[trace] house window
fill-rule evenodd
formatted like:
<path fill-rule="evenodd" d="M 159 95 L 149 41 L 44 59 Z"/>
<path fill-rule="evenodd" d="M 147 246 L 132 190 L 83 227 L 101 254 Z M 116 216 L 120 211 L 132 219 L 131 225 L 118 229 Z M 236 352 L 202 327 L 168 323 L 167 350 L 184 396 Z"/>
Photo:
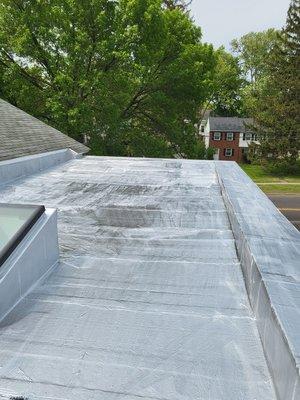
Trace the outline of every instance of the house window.
<path fill-rule="evenodd" d="M 229 141 L 233 141 L 234 139 L 234 133 L 230 132 L 227 132 L 226 135 L 226 140 Z"/>
<path fill-rule="evenodd" d="M 219 132 L 214 132 L 213 135 L 213 140 L 218 141 L 222 140 L 221 139 L 221 133 Z"/>
<path fill-rule="evenodd" d="M 243 140 L 250 141 L 253 139 L 252 133 L 244 133 L 243 136 Z"/>
<path fill-rule="evenodd" d="M 227 157 L 232 157 L 234 153 L 234 150 L 231 148 L 226 148 L 224 151 L 224 155 Z"/>

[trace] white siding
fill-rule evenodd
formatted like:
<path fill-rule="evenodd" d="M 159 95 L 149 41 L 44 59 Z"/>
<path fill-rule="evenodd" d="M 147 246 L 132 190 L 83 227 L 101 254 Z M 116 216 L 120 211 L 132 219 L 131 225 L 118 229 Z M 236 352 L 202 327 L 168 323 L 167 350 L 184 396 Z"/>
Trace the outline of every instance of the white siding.
<path fill-rule="evenodd" d="M 258 141 L 248 140 L 243 140 L 243 133 L 240 133 L 239 142 L 239 147 L 244 148 L 248 148 L 250 143 L 255 142 L 253 143 L 259 144 L 259 142 Z"/>

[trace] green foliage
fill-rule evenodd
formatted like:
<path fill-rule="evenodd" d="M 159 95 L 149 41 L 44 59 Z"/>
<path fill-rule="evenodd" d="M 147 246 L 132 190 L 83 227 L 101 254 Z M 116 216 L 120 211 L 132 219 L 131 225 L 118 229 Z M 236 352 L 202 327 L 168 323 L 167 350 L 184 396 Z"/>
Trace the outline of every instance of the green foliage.
<path fill-rule="evenodd" d="M 278 31 L 274 29 L 270 29 L 260 32 L 251 32 L 243 36 L 239 39 L 236 39 L 231 42 L 233 52 L 237 54 L 240 62 L 241 68 L 245 78 L 250 80 L 251 83 L 253 83 L 266 73 L 266 66 L 270 55 L 278 39 Z"/>
<path fill-rule="evenodd" d="M 300 159 L 291 168 L 290 164 L 280 165 L 282 166 L 275 165 L 268 163 L 266 165 L 254 164 L 241 164 L 242 169 L 256 182 L 261 183 L 283 183 L 283 181 L 286 183 L 300 183 Z"/>
<path fill-rule="evenodd" d="M 241 95 L 241 91 L 245 83 L 239 63 L 237 58 L 227 52 L 222 47 L 216 52 L 217 60 L 217 64 L 216 71 L 213 82 L 213 93 L 209 107 L 212 109 L 214 115 L 221 116 L 241 116 L 242 110 Z"/>
<path fill-rule="evenodd" d="M 293 170 L 299 156 L 300 146 L 300 104 L 299 100 L 300 86 L 300 4 L 299 0 L 293 0 L 289 9 L 286 27 L 282 31 L 279 37 L 276 45 L 270 53 L 265 76 L 260 79 L 250 95 L 251 101 L 248 101 L 248 106 L 255 118 L 255 130 L 260 134 L 260 145 L 252 148 L 252 160 L 258 159 L 262 162 L 270 162 L 271 167 L 278 166 L 285 169 L 287 165 Z"/>
<path fill-rule="evenodd" d="M 163 2 L 166 7 L 170 9 L 173 9 L 178 8 L 185 11 L 189 8 L 188 7 L 192 2 L 192 0 L 164 0 Z"/>
<path fill-rule="evenodd" d="M 240 97 L 240 114 L 244 116 L 252 116 L 258 99 L 263 91 L 269 92 L 269 86 L 268 77 L 269 73 L 268 68 L 268 64 L 273 50 L 279 39 L 279 32 L 274 29 L 270 29 L 260 32 L 251 32 L 238 39 L 233 40 L 231 44 L 233 52 L 237 55 L 237 59 L 239 63 L 241 77 L 244 81 L 239 93 Z"/>
<path fill-rule="evenodd" d="M 296 176 L 300 177 L 300 163 L 298 162 L 291 163 L 291 162 L 284 160 L 276 160 L 276 162 L 274 163 L 268 163 L 264 165 L 265 170 L 271 174 L 278 176 L 283 176 L 287 175 Z"/>
<path fill-rule="evenodd" d="M 87 2 L 76 0 L 31 1 L 21 0 L 0 0 L 0 95 L 14 104 L 77 139 L 87 133 L 91 138 L 91 146 L 94 154 L 154 156 L 169 157 L 175 156 L 188 157 L 193 154 L 197 139 L 194 127 L 196 122 L 196 112 L 211 95 L 216 58 L 212 46 L 201 44 L 201 31 L 194 24 L 188 14 L 179 7 L 166 7 L 161 0 L 91 0 Z"/>
<path fill-rule="evenodd" d="M 206 148 L 204 141 L 200 140 L 196 142 L 196 143 L 194 146 L 193 151 L 190 158 L 195 159 L 205 159 L 212 160 L 215 153 L 215 150 L 212 148 Z"/>
<path fill-rule="evenodd" d="M 215 153 L 215 149 L 210 147 L 208 149 L 207 147 L 206 158 L 206 159 L 211 160 L 213 160 Z"/>
<path fill-rule="evenodd" d="M 252 180 L 254 180 L 265 193 L 285 193 L 296 194 L 300 193 L 300 160 L 291 168 L 291 164 L 281 165 L 274 165 L 266 162 L 266 165 L 248 164 L 240 164 L 241 168 L 249 175 Z"/>
<path fill-rule="evenodd" d="M 270 29 L 264 32 L 252 33 L 244 36 L 239 40 L 233 41 L 232 46 L 238 55 L 244 76 L 250 81 L 244 87 L 241 93 L 244 113 L 255 118 L 253 129 L 259 136 L 260 144 L 252 144 L 249 149 L 248 158 L 253 162 L 258 162 L 270 170 L 297 171 L 296 163 L 300 149 L 300 107 L 299 103 L 300 83 L 300 5 L 299 0 L 292 0 L 288 15 L 286 26 L 281 32 Z"/>
<path fill-rule="evenodd" d="M 205 159 L 206 157 L 206 147 L 204 141 L 198 141 L 195 146 L 194 148 L 194 152 L 193 157 L 195 159 Z"/>
<path fill-rule="evenodd" d="M 253 115 L 253 111 L 256 106 L 257 99 L 259 98 L 262 91 L 269 91 L 269 85 L 267 80 L 269 72 L 268 69 L 268 64 L 273 50 L 279 38 L 279 31 L 273 29 L 269 29 L 261 32 L 251 32 L 243 36 L 239 39 L 236 39 L 231 42 L 233 53 L 235 53 L 240 67 L 240 74 L 243 79 L 243 84 L 239 93 L 240 97 L 240 114 L 244 116 L 249 116 Z"/>

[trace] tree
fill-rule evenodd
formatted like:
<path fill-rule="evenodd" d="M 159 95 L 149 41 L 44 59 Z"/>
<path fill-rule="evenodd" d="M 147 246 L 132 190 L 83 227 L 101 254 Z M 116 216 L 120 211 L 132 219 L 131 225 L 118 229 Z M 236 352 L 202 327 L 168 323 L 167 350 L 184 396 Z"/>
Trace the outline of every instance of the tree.
<path fill-rule="evenodd" d="M 225 51 L 224 47 L 220 47 L 215 53 L 216 59 L 216 65 L 212 81 L 209 83 L 211 87 L 211 95 L 206 102 L 198 114 L 199 115 L 198 122 L 198 127 L 199 127 L 204 118 L 207 111 L 210 110 L 212 116 L 242 116 L 244 111 L 241 97 L 243 88 L 245 84 L 245 80 L 242 75 L 242 74 L 238 58 Z"/>
<path fill-rule="evenodd" d="M 244 85 L 245 81 L 242 76 L 241 69 L 239 65 L 238 59 L 231 54 L 225 51 L 225 49 L 221 47 L 216 53 L 217 59 L 217 66 L 213 81 L 213 93 L 208 106 L 216 116 L 241 116 L 242 112 L 241 91 Z"/>
<path fill-rule="evenodd" d="M 195 26 L 190 17 L 178 7 L 165 8 L 161 0 L 91 0 L 87 2 L 76 0 L 54 0 L 50 2 L 18 0 L 1 0 L 0 5 L 0 91 L 2 96 L 17 106 L 42 119 L 78 140 L 84 132 L 89 135 L 94 153 L 101 154 L 151 156 L 179 156 L 186 157 L 193 154 L 197 139 L 195 133 L 196 111 L 210 95 L 212 79 L 216 61 L 212 46 L 201 44 L 201 30 Z"/>
<path fill-rule="evenodd" d="M 192 2 L 192 0 L 188 1 L 189 0 L 164 0 L 163 2 L 166 7 L 170 9 L 173 9 L 178 8 L 181 10 L 187 11 L 188 9 L 188 8 Z"/>
<path fill-rule="evenodd" d="M 269 29 L 262 32 L 251 32 L 243 36 L 239 39 L 236 39 L 231 42 L 233 52 L 237 54 L 239 58 L 242 70 L 244 74 L 245 78 L 249 79 L 251 83 L 256 82 L 258 78 L 266 73 L 266 67 L 270 54 L 276 43 L 278 38 L 278 31 L 274 29 Z"/>
<path fill-rule="evenodd" d="M 255 118 L 255 130 L 260 133 L 261 140 L 261 144 L 254 149 L 254 155 L 262 161 L 268 160 L 275 164 L 294 166 L 299 156 L 300 146 L 300 56 L 300 0 L 292 0 L 288 13 L 286 27 L 282 30 L 277 43 L 270 55 L 267 67 L 267 73 L 265 77 L 259 81 L 254 98 L 252 102 L 252 111 Z"/>

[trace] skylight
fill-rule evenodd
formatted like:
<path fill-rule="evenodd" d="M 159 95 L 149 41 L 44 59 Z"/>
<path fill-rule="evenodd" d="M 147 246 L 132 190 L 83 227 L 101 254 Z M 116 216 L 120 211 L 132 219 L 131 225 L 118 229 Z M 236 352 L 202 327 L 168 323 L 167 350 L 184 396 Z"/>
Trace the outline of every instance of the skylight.
<path fill-rule="evenodd" d="M 45 210 L 44 206 L 29 205 L 0 204 L 0 266 L 4 263 L 28 232 Z"/>

